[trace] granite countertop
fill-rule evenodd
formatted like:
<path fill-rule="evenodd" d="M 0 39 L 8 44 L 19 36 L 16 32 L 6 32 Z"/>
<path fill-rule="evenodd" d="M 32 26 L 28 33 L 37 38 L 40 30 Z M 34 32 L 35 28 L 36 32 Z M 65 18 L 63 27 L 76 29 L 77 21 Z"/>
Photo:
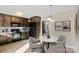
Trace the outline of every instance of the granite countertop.
<path fill-rule="evenodd" d="M 12 37 L 11 33 L 3 32 L 5 33 L 0 33 L 0 35 L 4 36 L 12 38 L 10 37 Z"/>

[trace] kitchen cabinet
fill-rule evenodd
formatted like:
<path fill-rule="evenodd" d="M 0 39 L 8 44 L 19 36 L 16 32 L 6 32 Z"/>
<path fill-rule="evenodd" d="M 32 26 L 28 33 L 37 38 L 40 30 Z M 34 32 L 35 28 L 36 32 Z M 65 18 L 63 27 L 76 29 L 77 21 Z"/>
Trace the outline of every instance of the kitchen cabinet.
<path fill-rule="evenodd" d="M 20 27 L 23 27 L 24 25 L 23 26 L 24 22 L 23 21 L 24 19 L 20 17 L 11 17 L 11 21 L 9 22 L 14 23 L 20 23 Z"/>
<path fill-rule="evenodd" d="M 11 38 L 4 36 L 0 35 L 0 45 L 3 45 L 11 42 Z"/>
<path fill-rule="evenodd" d="M 16 17 L 12 16 L 11 17 L 11 21 L 9 22 L 16 22 Z"/>
<path fill-rule="evenodd" d="M 7 15 L 7 14 L 2 14 L 2 13 L 0 13 L 0 27 L 12 27 L 12 24 L 14 27 L 17 27 L 18 26 L 19 27 L 20 26 L 20 27 L 28 27 L 29 26 L 28 18 L 24 18 L 24 17 L 18 17 L 19 16 Z M 0 31 L 2 32 L 2 34 L 0 35 L 0 45 L 3 45 L 12 42 L 13 37 L 9 37 L 7 36 L 8 32 L 5 32 L 5 29 L 4 32 L 2 32 L 3 30 L 2 28 Z M 29 32 L 21 32 L 21 37 L 22 39 L 25 39 L 29 37 Z M 5 34 L 3 34 L 3 33 L 5 33 Z M 17 26 L 14 25 L 17 25 Z M 4 36 L 4 35 L 6 35 Z M 3 35 L 2 34 L 3 34 Z"/>
<path fill-rule="evenodd" d="M 10 16 L 6 15 L 4 15 L 3 24 L 4 27 L 10 27 Z"/>
<path fill-rule="evenodd" d="M 20 18 L 18 17 L 16 17 L 15 21 L 16 23 L 20 23 Z"/>
<path fill-rule="evenodd" d="M 28 27 L 29 25 L 28 19 L 27 18 L 23 20 L 23 26 Z"/>
<path fill-rule="evenodd" d="M 4 26 L 3 25 L 3 14 L 0 14 L 0 27 Z"/>
<path fill-rule="evenodd" d="M 20 23 L 20 26 L 23 27 L 28 27 L 29 26 L 28 19 L 28 18 L 19 17 L 10 15 L 4 14 L 0 14 L 0 27 L 11 27 L 11 23 Z"/>
<path fill-rule="evenodd" d="M 23 27 L 23 21 L 24 19 L 23 18 L 19 18 L 20 26 Z"/>
<path fill-rule="evenodd" d="M 29 33 L 27 32 L 22 32 L 21 35 L 22 40 L 23 39 L 27 39 L 29 37 Z"/>

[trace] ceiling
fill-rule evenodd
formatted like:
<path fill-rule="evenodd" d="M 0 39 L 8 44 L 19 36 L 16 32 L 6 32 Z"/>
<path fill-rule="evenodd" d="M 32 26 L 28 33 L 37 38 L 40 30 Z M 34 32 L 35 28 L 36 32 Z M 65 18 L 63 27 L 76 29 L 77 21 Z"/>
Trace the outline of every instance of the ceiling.
<path fill-rule="evenodd" d="M 46 17 L 44 16 L 49 16 L 50 9 L 49 5 L 0 5 L 0 13 L 11 14 L 12 15 L 16 15 L 15 12 L 22 12 L 23 13 L 23 17 L 28 17 L 37 16 Z M 52 14 L 53 14 L 65 11 L 70 10 L 75 8 L 77 6 L 71 5 L 55 5 L 53 6 L 52 7 Z"/>

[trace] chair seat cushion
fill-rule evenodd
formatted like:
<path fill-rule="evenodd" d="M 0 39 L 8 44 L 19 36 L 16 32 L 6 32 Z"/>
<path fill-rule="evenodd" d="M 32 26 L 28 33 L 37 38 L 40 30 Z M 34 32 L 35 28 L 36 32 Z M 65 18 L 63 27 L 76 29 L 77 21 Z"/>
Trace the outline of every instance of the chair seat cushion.
<path fill-rule="evenodd" d="M 30 48 L 33 48 L 31 49 L 36 48 L 41 48 L 43 46 L 40 44 L 32 44 Z"/>

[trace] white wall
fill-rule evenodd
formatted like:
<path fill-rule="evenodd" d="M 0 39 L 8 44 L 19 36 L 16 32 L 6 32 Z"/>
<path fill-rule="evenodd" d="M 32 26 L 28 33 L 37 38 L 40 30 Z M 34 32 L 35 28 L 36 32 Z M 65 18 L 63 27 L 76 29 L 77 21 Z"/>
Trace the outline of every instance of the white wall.
<path fill-rule="evenodd" d="M 49 28 L 50 32 L 50 34 L 51 36 L 56 35 L 54 36 L 64 35 L 66 38 L 66 45 L 73 46 L 75 47 L 77 41 L 76 40 L 75 34 L 76 34 L 75 30 L 76 32 L 75 27 L 75 17 L 77 10 L 78 9 L 73 9 L 71 10 L 59 13 L 53 15 L 53 19 L 56 21 L 71 21 L 71 31 L 67 32 L 69 31 L 55 31 L 55 29 L 54 22 L 50 22 L 49 26 L 50 30 Z M 46 20 L 45 18 L 44 20 Z"/>

